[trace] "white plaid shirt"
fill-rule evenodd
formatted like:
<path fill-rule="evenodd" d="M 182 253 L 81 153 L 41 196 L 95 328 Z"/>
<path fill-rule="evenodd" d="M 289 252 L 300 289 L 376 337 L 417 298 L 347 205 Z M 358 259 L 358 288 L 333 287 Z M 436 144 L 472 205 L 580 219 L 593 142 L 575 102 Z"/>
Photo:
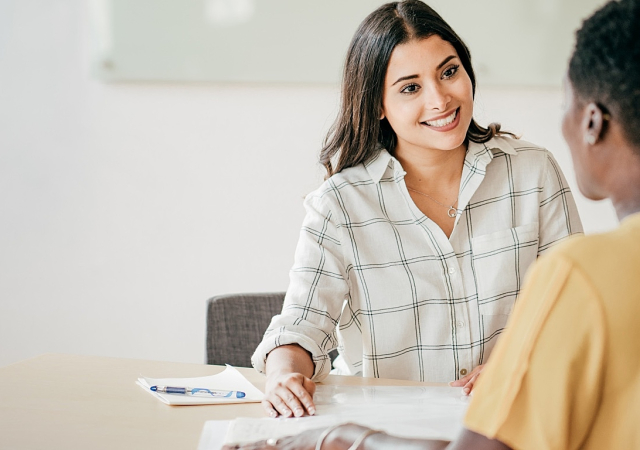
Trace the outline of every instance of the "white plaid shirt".
<path fill-rule="evenodd" d="M 459 378 L 487 360 L 510 314 L 528 267 L 538 256 L 560 240 L 582 230 L 574 200 L 557 163 L 547 150 L 519 140 L 499 136 L 484 144 L 469 143 L 460 186 L 458 206 L 463 212 L 457 218 L 450 238 L 417 208 L 408 192 L 400 163 L 383 149 L 373 161 L 343 170 L 305 198 L 306 217 L 303 225 L 282 313 L 274 317 L 252 359 L 255 368 L 264 373 L 266 355 L 277 346 L 296 343 L 311 353 L 315 366 L 314 380 L 322 380 L 332 368 L 328 352 L 338 346 L 342 359 L 341 372 L 366 376 L 437 382 L 444 382 Z"/>

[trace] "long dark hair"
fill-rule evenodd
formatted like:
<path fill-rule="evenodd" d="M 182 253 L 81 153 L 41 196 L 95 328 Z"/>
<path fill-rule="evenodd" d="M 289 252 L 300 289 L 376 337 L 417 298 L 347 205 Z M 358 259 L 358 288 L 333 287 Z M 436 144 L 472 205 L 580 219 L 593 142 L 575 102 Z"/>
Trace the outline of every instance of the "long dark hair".
<path fill-rule="evenodd" d="M 361 23 L 352 40 L 347 53 L 343 76 L 340 110 L 324 141 L 319 160 L 326 168 L 328 177 L 344 169 L 365 162 L 377 153 L 381 145 L 393 155 L 398 138 L 386 118 L 380 120 L 386 71 L 393 50 L 397 46 L 415 39 L 422 39 L 436 35 L 453 45 L 472 83 L 474 97 L 476 84 L 468 48 L 442 17 L 426 4 L 418 0 L 407 0 L 383 5 L 373 12 Z M 467 139 L 473 142 L 482 143 L 501 133 L 499 124 L 492 123 L 488 128 L 483 128 L 472 119 L 467 134 Z"/>

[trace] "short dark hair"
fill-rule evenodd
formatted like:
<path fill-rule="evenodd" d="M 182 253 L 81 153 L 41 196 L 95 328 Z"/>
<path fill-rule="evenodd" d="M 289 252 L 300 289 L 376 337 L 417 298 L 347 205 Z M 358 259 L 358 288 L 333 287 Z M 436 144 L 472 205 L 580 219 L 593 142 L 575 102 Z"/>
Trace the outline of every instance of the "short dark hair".
<path fill-rule="evenodd" d="M 407 0 L 384 4 L 365 18 L 355 33 L 348 50 L 344 67 L 340 110 L 334 123 L 326 136 L 319 160 L 325 166 L 328 176 L 366 161 L 378 152 L 380 145 L 393 154 L 397 140 L 395 133 L 386 119 L 380 120 L 386 71 L 392 52 L 396 46 L 417 39 L 422 39 L 437 35 L 454 46 L 463 66 L 471 80 L 474 96 L 476 84 L 469 51 L 466 45 L 437 12 L 420 0 Z M 472 119 L 467 134 L 467 139 L 476 142 L 485 142 L 500 132 L 500 124 L 492 124 L 486 129 L 480 126 Z"/>
<path fill-rule="evenodd" d="M 640 149 L 640 0 L 621 0 L 609 2 L 583 22 L 582 27 L 577 31 L 575 48 L 569 64 L 568 76 L 575 96 L 581 102 L 594 102 L 622 125 L 624 135 L 630 143 Z"/>

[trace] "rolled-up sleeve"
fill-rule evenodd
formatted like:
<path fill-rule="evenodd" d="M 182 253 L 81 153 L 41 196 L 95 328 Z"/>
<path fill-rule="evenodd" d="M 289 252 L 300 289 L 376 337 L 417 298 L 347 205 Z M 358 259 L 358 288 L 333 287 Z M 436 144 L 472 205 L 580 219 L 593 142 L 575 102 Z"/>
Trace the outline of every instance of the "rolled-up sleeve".
<path fill-rule="evenodd" d="M 290 281 L 281 314 L 274 316 L 261 342 L 252 357 L 252 365 L 259 371 L 264 373 L 267 354 L 277 347 L 289 344 L 298 344 L 310 353 L 315 367 L 313 378 L 318 381 L 324 379 L 331 369 L 331 361 L 328 353 L 337 347 L 336 329 L 349 288 L 346 279 L 340 236 L 340 229 L 331 207 L 331 191 L 320 189 L 306 197 L 304 204 L 306 213 L 295 255 L 295 261 L 290 273 Z"/>
<path fill-rule="evenodd" d="M 539 256 L 543 254 L 556 243 L 573 234 L 581 234 L 583 229 L 574 198 L 566 180 L 557 162 L 547 150 L 546 175 L 540 195 L 539 228 Z"/>

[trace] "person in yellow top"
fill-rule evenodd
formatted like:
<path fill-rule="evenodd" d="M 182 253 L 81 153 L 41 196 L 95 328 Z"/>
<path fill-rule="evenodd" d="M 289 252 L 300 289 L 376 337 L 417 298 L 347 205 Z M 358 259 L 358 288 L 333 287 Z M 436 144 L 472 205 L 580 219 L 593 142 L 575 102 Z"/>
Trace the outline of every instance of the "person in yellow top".
<path fill-rule="evenodd" d="M 464 422 L 465 429 L 454 443 L 398 438 L 353 424 L 308 432 L 288 438 L 251 444 L 246 448 L 343 450 L 486 449 L 640 449 L 640 26 L 640 0 L 621 0 L 609 2 L 582 24 L 565 82 L 566 108 L 563 123 L 563 133 L 571 151 L 579 187 L 583 194 L 592 200 L 610 198 L 622 223 L 617 230 L 604 234 L 571 238 L 537 261 L 529 273 L 512 317 L 476 385 Z"/>

